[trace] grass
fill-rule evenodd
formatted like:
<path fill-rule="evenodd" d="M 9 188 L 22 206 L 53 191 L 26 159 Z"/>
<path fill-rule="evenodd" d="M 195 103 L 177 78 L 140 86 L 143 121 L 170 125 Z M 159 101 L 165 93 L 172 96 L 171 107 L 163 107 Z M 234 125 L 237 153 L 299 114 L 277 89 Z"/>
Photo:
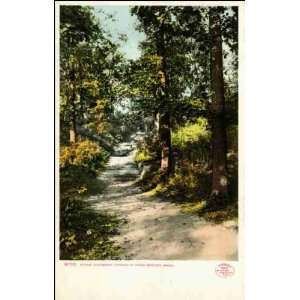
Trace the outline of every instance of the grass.
<path fill-rule="evenodd" d="M 122 251 L 121 247 L 116 244 L 111 238 L 119 233 L 119 229 L 126 221 L 117 217 L 118 216 L 106 213 L 100 213 L 96 211 L 87 203 L 81 199 L 66 199 L 68 203 L 64 203 L 64 210 L 60 225 L 60 258 L 69 260 L 74 259 L 82 260 L 91 259 L 118 259 Z"/>
<path fill-rule="evenodd" d="M 181 210 L 186 213 L 198 214 L 200 211 L 206 207 L 206 201 L 198 201 L 200 202 L 186 203 L 181 204 Z"/>
<path fill-rule="evenodd" d="M 204 218 L 205 220 L 213 223 L 218 224 L 228 221 L 233 221 L 237 224 L 238 218 L 238 208 L 236 204 L 230 204 L 224 207 L 219 209 L 215 208 L 215 209 L 210 208 L 207 204 L 207 201 L 200 201 L 198 202 L 181 204 L 181 210 L 184 212 L 189 213 L 196 214 L 200 217 Z"/>
<path fill-rule="evenodd" d="M 220 209 L 208 210 L 199 211 L 199 216 L 204 218 L 205 220 L 216 223 L 217 224 L 223 223 L 227 221 L 233 221 L 237 223 L 238 221 L 238 208 L 236 204 L 229 204 L 224 208 Z"/>

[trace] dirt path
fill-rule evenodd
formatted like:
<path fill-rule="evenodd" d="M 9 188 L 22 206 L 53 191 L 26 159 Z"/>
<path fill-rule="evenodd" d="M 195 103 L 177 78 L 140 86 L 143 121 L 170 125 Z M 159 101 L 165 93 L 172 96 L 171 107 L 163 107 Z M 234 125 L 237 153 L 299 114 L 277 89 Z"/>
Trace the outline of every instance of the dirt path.
<path fill-rule="evenodd" d="M 135 181 L 140 175 L 133 161 L 133 152 L 126 156 L 112 156 L 107 169 L 100 178 L 108 184 L 104 194 L 89 197 L 88 201 L 92 202 L 95 209 L 103 211 L 113 212 L 127 219 L 128 223 L 122 227 L 121 234 L 114 239 L 126 250 L 123 259 L 174 259 L 237 260 L 237 232 L 232 226 L 218 225 L 211 224 L 201 219 L 197 216 L 182 212 L 178 205 L 145 195 L 139 188 L 134 185 Z"/>

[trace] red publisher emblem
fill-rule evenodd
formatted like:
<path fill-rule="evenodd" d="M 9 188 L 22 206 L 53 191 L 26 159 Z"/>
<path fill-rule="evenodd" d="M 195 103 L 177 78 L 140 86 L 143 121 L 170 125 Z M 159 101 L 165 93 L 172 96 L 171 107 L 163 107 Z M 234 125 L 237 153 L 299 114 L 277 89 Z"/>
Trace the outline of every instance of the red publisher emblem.
<path fill-rule="evenodd" d="M 215 269 L 215 272 L 219 277 L 226 278 L 230 277 L 234 275 L 235 271 L 234 267 L 231 265 L 226 263 L 222 263 L 222 264 L 217 265 Z"/>

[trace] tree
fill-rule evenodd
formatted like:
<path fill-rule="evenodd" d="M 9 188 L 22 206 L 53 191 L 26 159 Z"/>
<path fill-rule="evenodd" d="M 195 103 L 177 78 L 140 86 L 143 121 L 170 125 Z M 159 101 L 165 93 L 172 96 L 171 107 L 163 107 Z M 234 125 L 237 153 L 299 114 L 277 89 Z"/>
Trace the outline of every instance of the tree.
<path fill-rule="evenodd" d="M 78 92 L 78 86 L 81 79 L 81 68 L 79 56 L 81 43 L 88 43 L 94 38 L 97 33 L 98 28 L 95 22 L 90 7 L 72 6 L 61 6 L 60 11 L 60 60 L 61 72 L 60 76 L 61 82 L 61 95 L 62 101 L 67 109 L 65 111 L 65 116 L 69 123 L 70 141 L 72 143 L 76 142 L 77 136 L 77 106 L 76 104 Z"/>
<path fill-rule="evenodd" d="M 154 76 L 155 80 L 149 93 L 155 96 L 155 105 L 153 110 L 154 118 L 157 122 L 157 124 L 161 150 L 161 170 L 167 177 L 174 172 L 174 159 L 171 138 L 171 117 L 172 112 L 171 77 L 172 75 L 170 74 L 172 57 L 171 52 L 171 42 L 173 30 L 173 24 L 170 7 L 160 6 L 162 7 L 133 7 L 132 12 L 137 15 L 141 25 L 140 29 L 146 33 L 147 41 L 142 45 L 143 47 L 144 56 L 149 56 L 155 61 L 156 65 Z"/>
<path fill-rule="evenodd" d="M 114 108 L 114 103 L 118 100 L 120 93 L 124 60 L 118 49 L 118 45 L 111 42 L 95 16 L 92 8 L 83 6 L 60 6 L 60 13 L 60 97 L 61 143 L 74 143 L 87 132 L 90 136 L 94 134 L 99 135 L 107 133 L 111 130 L 110 121 Z M 69 136 L 67 139 L 67 132 L 69 132 Z"/>
<path fill-rule="evenodd" d="M 211 76 L 212 98 L 212 102 L 210 106 L 210 110 L 212 119 L 212 181 L 211 196 L 215 202 L 222 203 L 228 198 L 228 181 L 226 157 L 227 153 L 226 136 L 225 109 L 224 81 L 223 76 L 223 61 L 222 46 L 221 25 L 221 21 L 218 7 L 211 7 L 209 13 L 209 29 L 211 40 Z"/>
<path fill-rule="evenodd" d="M 223 203 L 228 197 L 227 147 L 226 129 L 228 125 L 236 124 L 237 120 L 237 77 L 237 36 L 238 24 L 237 13 L 238 11 L 236 7 L 206 7 L 178 7 L 176 11 L 179 24 L 181 25 L 179 30 L 186 39 L 191 57 L 190 64 L 190 82 L 191 99 L 200 99 L 204 104 L 200 106 L 203 110 L 198 110 L 198 113 L 207 118 L 212 132 L 211 144 L 212 152 L 211 160 L 212 168 L 212 177 L 211 196 L 212 202 L 218 202 Z M 226 61 L 226 66 L 224 66 L 223 57 Z M 224 82 L 224 73 L 226 76 L 226 82 Z"/>

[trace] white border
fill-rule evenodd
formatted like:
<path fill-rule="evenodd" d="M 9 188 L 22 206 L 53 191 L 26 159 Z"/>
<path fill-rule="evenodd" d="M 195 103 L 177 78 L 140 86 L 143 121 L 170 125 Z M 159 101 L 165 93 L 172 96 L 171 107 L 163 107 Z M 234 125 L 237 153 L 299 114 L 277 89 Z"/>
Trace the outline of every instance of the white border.
<path fill-rule="evenodd" d="M 148 285 L 154 285 L 156 289 L 160 289 L 160 284 L 163 288 L 160 293 L 172 294 L 172 300 L 183 299 L 179 295 L 185 291 L 186 295 L 201 295 L 201 300 L 211 300 L 213 296 L 228 300 L 230 294 L 230 300 L 239 300 L 243 299 L 244 288 L 243 284 L 244 276 L 244 172 L 244 158 L 243 113 L 244 105 L 243 101 L 244 55 L 244 1 L 213 2 L 177 1 L 154 1 L 148 2 L 140 1 L 138 5 L 187 5 L 214 6 L 239 6 L 239 210 L 238 261 L 225 261 L 235 267 L 235 275 L 231 278 L 221 280 L 215 273 L 215 267 L 224 261 L 213 260 L 204 261 L 200 260 L 175 260 L 162 261 L 156 260 L 130 260 L 131 264 L 142 263 L 167 263 L 172 264 L 176 267 L 169 269 L 165 269 L 141 267 L 121 267 L 116 265 L 116 261 L 105 260 L 104 263 L 115 265 L 114 267 L 84 267 L 79 265 L 87 261 L 77 261 L 75 267 L 63 265 L 68 262 L 58 260 L 59 246 L 58 234 L 59 214 L 59 197 L 58 188 L 56 188 L 56 266 L 57 300 L 79 299 L 78 294 L 90 293 L 93 297 L 102 296 L 105 300 L 110 298 L 112 290 L 119 288 L 120 293 L 116 292 L 111 300 L 127 300 L 136 299 L 137 295 L 146 290 Z M 56 40 L 58 36 L 58 15 L 60 5 L 82 5 L 105 6 L 120 5 L 124 6 L 137 4 L 137 2 L 129 1 L 117 1 L 113 2 L 105 1 L 56 1 L 55 5 L 56 15 Z M 58 63 L 59 53 L 56 47 L 56 99 L 58 99 L 59 91 L 59 80 Z M 56 138 L 59 136 L 59 121 L 59 114 L 56 110 Z M 177 282 L 174 291 L 168 288 L 167 281 Z M 150 291 L 143 296 L 144 300 L 153 299 L 153 295 Z M 132 281 L 138 283 L 133 290 L 128 291 L 126 287 L 131 285 Z M 59 151 L 58 138 L 56 141 L 56 157 L 59 158 Z M 117 262 L 128 263 L 129 261 L 122 260 Z M 158 294 L 154 296 L 158 299 L 162 294 Z M 56 176 L 56 184 L 58 187 L 58 176 Z M 163 273 L 167 273 L 169 277 L 165 277 Z M 90 264 L 98 261 L 88 261 Z M 124 286 L 119 286 L 122 281 Z"/>

